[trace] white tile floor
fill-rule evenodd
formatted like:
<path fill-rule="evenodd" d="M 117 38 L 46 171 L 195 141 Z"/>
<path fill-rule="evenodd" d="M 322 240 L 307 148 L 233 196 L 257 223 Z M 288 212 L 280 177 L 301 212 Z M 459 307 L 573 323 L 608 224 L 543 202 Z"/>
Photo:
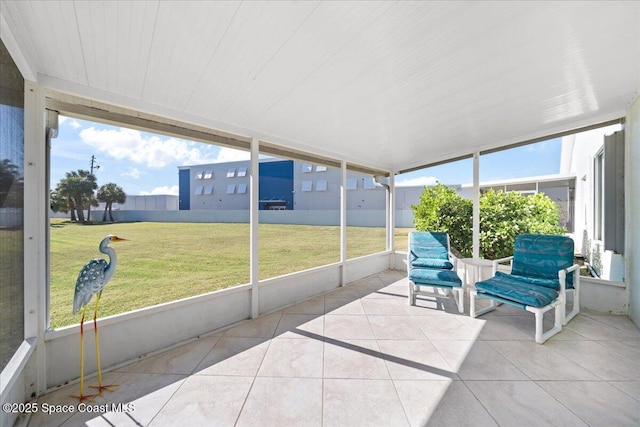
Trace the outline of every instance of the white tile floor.
<path fill-rule="evenodd" d="M 39 412 L 32 417 L 28 425 L 151 426 L 198 425 L 243 426 L 397 426 L 410 425 L 493 426 L 553 425 L 640 426 L 640 332 L 627 317 L 581 313 L 561 332 L 542 346 L 533 342 L 534 317 L 528 313 L 505 306 L 476 320 L 457 313 L 454 302 L 446 298 L 419 299 L 417 308 L 407 305 L 407 283 L 401 272 L 389 271 L 218 333 L 106 374 L 105 381 L 119 384 L 115 391 L 96 399 L 91 405 L 102 405 L 100 412 L 46 415 Z M 76 392 L 76 384 L 42 396 L 40 404 L 76 404 L 69 395 Z M 129 404 L 128 412 L 112 410 L 111 403 Z"/>

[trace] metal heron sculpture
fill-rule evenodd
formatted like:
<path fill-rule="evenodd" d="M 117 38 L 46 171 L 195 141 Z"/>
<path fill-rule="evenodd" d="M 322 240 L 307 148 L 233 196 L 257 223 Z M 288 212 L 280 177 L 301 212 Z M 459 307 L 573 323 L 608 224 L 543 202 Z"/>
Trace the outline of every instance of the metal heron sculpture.
<path fill-rule="evenodd" d="M 97 320 L 98 307 L 101 295 L 104 288 L 115 272 L 117 264 L 117 257 L 114 249 L 108 246 L 112 242 L 117 242 L 127 240 L 113 235 L 108 235 L 99 243 L 99 252 L 109 255 L 109 262 L 103 259 L 93 259 L 83 267 L 78 276 L 75 287 L 73 309 L 73 314 L 81 310 L 82 315 L 80 326 L 80 393 L 77 397 L 81 402 L 84 400 L 91 400 L 96 394 L 84 395 L 84 328 L 83 326 L 88 305 L 93 295 L 97 295 L 95 304 L 93 322 L 94 320 L 94 329 L 95 345 L 98 379 L 97 394 L 102 395 L 103 390 L 109 390 L 117 385 L 103 385 L 102 380 L 98 338 Z"/>

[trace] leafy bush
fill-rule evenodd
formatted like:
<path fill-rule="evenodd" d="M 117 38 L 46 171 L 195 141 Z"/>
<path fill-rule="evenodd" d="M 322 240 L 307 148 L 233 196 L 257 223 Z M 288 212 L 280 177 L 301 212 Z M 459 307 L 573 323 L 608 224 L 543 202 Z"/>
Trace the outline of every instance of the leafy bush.
<path fill-rule="evenodd" d="M 562 234 L 566 231 L 559 225 L 558 207 L 549 197 L 542 193 L 531 196 L 525 196 L 520 193 L 489 190 L 480 197 L 480 256 L 489 259 L 495 259 L 512 255 L 514 242 L 517 235 L 525 233 L 548 234 Z M 452 247 L 463 256 L 468 257 L 472 255 L 472 202 L 459 196 L 456 191 L 439 182 L 436 186 L 426 187 L 417 205 L 412 205 L 416 229 L 420 231 L 445 231 L 449 233 Z"/>
<path fill-rule="evenodd" d="M 431 187 L 426 187 L 417 205 L 412 205 L 415 221 L 415 226 L 418 231 L 448 231 L 452 248 L 466 258 L 471 256 L 473 202 L 460 197 L 455 190 L 441 183 Z"/>

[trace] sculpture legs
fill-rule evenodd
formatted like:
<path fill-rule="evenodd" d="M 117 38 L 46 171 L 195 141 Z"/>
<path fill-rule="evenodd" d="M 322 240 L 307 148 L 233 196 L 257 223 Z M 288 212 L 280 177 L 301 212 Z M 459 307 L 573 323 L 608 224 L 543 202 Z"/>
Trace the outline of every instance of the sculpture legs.
<path fill-rule="evenodd" d="M 88 395 L 84 395 L 84 328 L 83 326 L 87 307 L 85 306 L 82 310 L 82 315 L 80 325 L 80 391 L 79 395 L 72 395 L 72 397 L 77 398 L 81 402 L 85 400 L 91 401 L 96 395 L 94 394 Z"/>
<path fill-rule="evenodd" d="M 97 368 L 98 380 L 98 386 L 91 386 L 92 388 L 96 388 L 98 391 L 98 393 L 101 397 L 103 390 L 113 391 L 112 388 L 117 387 L 117 384 L 103 385 L 102 381 L 101 366 L 101 362 L 100 357 L 98 336 L 97 317 L 98 307 L 102 291 L 100 291 L 97 295 L 93 319 L 94 323 L 94 327 L 95 347 Z"/>

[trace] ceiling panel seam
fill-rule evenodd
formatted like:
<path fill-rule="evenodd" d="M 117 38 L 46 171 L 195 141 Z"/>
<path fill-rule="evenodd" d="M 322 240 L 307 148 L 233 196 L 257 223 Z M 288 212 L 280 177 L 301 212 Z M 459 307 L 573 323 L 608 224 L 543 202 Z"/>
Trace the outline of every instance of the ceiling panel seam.
<path fill-rule="evenodd" d="M 265 116 L 270 111 L 303 84 L 308 81 L 310 77 L 314 75 L 327 66 L 327 64 L 354 41 L 356 37 L 353 37 L 346 41 L 336 50 L 331 53 L 324 62 L 306 75 L 292 87 L 270 105 L 261 113 L 256 116 L 258 120 Z M 383 13 L 373 19 L 373 20 L 370 24 L 380 18 Z M 389 6 L 390 9 L 393 6 Z"/>
<path fill-rule="evenodd" d="M 150 47 L 148 50 L 146 60 L 146 64 L 144 76 L 142 84 L 141 93 L 140 91 L 141 99 L 144 95 L 144 91 L 147 84 L 147 79 L 150 63 L 150 59 L 153 49 Z M 155 17 L 153 23 L 152 39 L 150 45 L 153 46 L 153 41 L 155 38 L 159 9 L 159 2 L 157 2 L 156 5 Z"/>
<path fill-rule="evenodd" d="M 181 110 L 185 110 L 190 103 L 193 96 L 194 95 L 211 63 L 216 55 L 221 45 L 225 39 L 229 30 L 237 15 L 242 5 L 241 1 L 236 9 L 232 17 L 229 21 L 222 36 L 218 42 L 205 67 L 203 67 L 199 77 L 193 86 L 193 88 L 189 96 L 181 107 Z"/>

